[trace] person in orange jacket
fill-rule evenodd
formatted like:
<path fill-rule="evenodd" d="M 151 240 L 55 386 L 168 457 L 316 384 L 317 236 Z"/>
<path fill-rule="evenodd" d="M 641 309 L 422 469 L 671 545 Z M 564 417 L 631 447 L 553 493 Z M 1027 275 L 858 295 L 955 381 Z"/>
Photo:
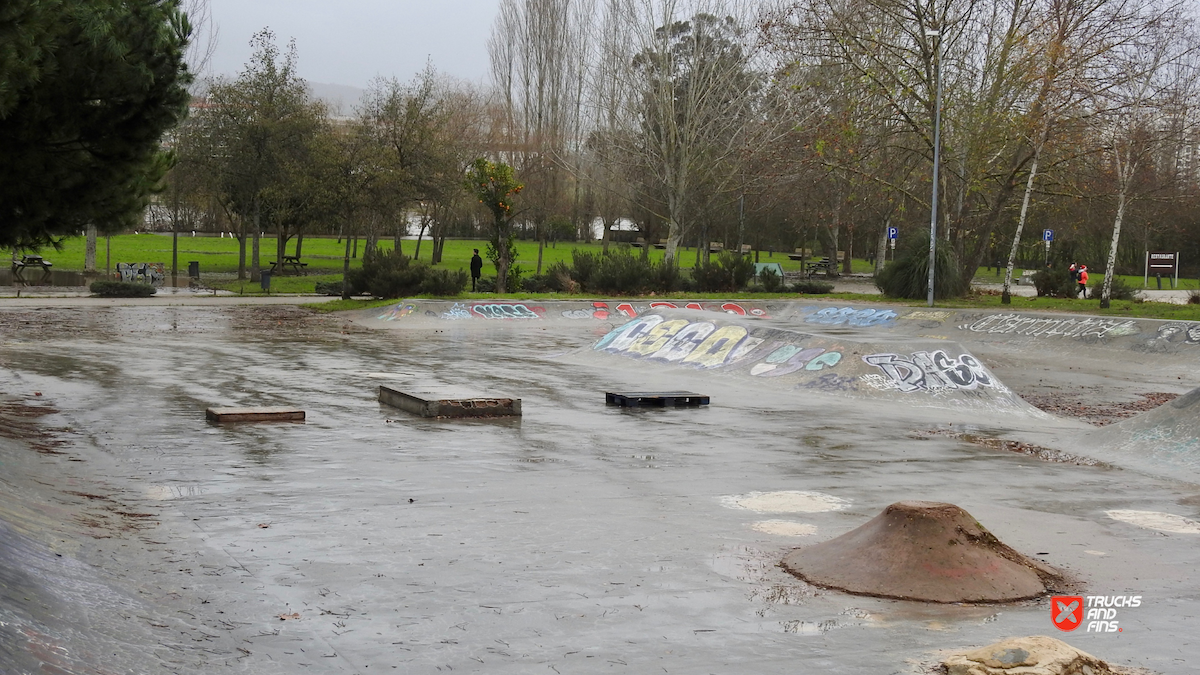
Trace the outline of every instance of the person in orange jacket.
<path fill-rule="evenodd" d="M 1080 265 L 1078 273 L 1078 289 L 1084 300 L 1087 299 L 1087 291 L 1088 273 L 1086 265 Z"/>

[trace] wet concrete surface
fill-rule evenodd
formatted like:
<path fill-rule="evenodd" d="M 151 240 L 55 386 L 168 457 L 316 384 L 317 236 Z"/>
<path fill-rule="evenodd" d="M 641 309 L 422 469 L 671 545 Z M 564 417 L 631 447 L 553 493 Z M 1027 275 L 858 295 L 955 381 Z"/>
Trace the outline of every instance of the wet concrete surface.
<path fill-rule="evenodd" d="M 1050 634 L 1113 663 L 1187 674 L 1199 660 L 1198 536 L 1146 529 L 1106 516 L 1109 510 L 1142 510 L 1200 517 L 1200 486 L 1120 468 L 1054 463 L 922 431 L 941 428 L 1020 437 L 1054 448 L 1092 427 L 1078 421 L 903 406 L 891 401 L 858 401 L 596 354 L 589 348 L 613 323 L 439 325 L 374 332 L 338 317 L 316 317 L 291 308 L 115 307 L 0 311 L 0 387 L 11 405 L 47 407 L 36 423 L 53 442 L 38 452 L 22 432 L 1 441 L 6 483 L 3 538 L 8 566 L 52 571 L 0 580 L 0 656 L 14 672 L 34 672 L 45 662 L 69 672 L 390 672 L 916 673 L 938 650 L 991 643 L 1010 636 Z M 938 500 L 962 506 L 1014 549 L 1064 569 L 1091 595 L 1142 595 L 1141 607 L 1120 612 L 1121 633 L 1060 633 L 1051 625 L 1048 599 L 1005 605 L 932 605 L 855 596 L 811 587 L 777 567 L 786 552 L 849 532 L 895 501 Z M 1140 385 L 1167 392 L 1174 374 L 1168 366 L 1114 365 L 1113 355 L 1025 354 L 1019 346 L 965 343 L 1017 392 L 1094 385 L 1118 398 Z M 524 399 L 520 421 L 441 421 L 416 418 L 376 402 L 378 384 L 497 390 Z M 713 396 L 707 408 L 632 411 L 604 406 L 605 389 L 686 389 Z M 210 406 L 297 405 L 309 414 L 305 424 L 208 425 L 203 410 Z M 840 510 L 785 513 L 738 508 L 738 494 L 809 491 L 849 502 Z"/>

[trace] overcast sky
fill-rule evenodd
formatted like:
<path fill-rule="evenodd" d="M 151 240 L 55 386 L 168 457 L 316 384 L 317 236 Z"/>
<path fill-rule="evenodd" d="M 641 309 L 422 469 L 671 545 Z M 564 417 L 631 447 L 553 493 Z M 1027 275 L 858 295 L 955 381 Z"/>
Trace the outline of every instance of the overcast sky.
<path fill-rule="evenodd" d="M 237 75 L 250 56 L 249 40 L 260 28 L 271 27 L 281 48 L 291 37 L 296 39 L 299 74 L 308 81 L 365 87 L 376 74 L 408 81 L 431 59 L 438 71 L 470 81 L 483 81 L 489 69 L 486 44 L 500 0 L 209 0 L 212 16 L 219 29 L 219 39 L 209 70 L 214 74 Z"/>

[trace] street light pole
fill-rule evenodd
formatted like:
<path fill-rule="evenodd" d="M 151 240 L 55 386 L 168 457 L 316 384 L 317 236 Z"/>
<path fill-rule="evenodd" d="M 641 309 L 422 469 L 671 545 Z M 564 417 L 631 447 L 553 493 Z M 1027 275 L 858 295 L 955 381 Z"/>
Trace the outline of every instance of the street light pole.
<path fill-rule="evenodd" d="M 941 68 L 942 38 L 940 30 L 926 30 L 925 35 L 936 38 L 935 61 L 935 77 L 936 81 L 934 147 L 932 179 L 933 180 L 931 208 L 927 303 L 930 308 L 934 305 L 936 242 L 939 190 L 940 146 L 940 128 L 941 106 L 940 102 L 942 91 Z"/>

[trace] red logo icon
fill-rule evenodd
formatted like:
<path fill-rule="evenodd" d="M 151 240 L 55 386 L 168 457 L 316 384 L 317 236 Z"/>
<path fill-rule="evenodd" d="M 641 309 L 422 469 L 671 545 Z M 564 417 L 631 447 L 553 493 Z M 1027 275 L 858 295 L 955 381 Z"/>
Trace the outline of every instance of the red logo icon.
<path fill-rule="evenodd" d="M 1084 600 L 1082 596 L 1051 596 L 1051 616 L 1053 624 L 1060 630 L 1068 632 L 1077 629 L 1081 624 L 1084 617 Z"/>

